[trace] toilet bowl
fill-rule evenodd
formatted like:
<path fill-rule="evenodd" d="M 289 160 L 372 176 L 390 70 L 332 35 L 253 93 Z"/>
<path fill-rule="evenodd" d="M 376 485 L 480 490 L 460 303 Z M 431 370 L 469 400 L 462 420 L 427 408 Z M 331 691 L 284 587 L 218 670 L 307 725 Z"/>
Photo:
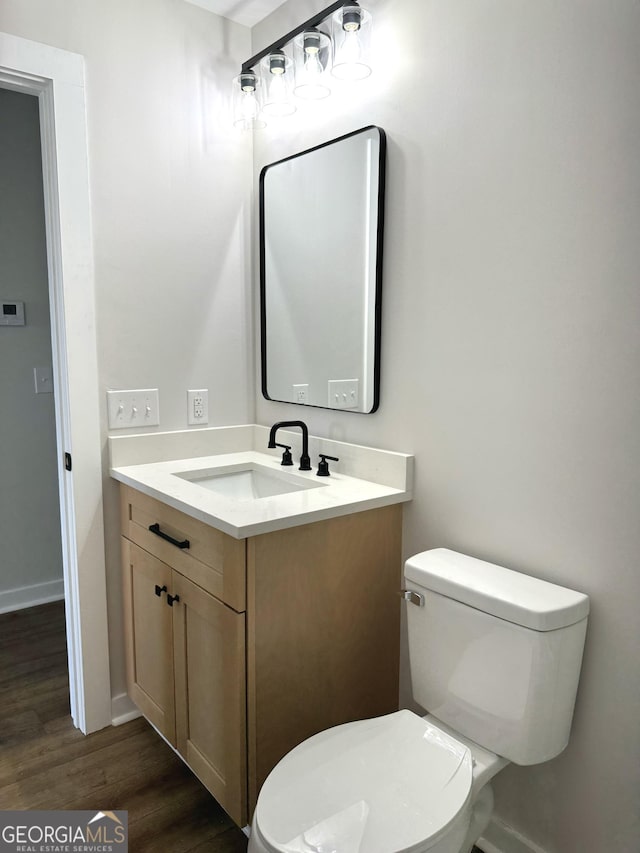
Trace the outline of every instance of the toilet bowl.
<path fill-rule="evenodd" d="M 587 595 L 446 549 L 433 549 L 410 558 L 405 565 L 409 657 L 414 699 L 432 712 L 424 718 L 406 710 L 369 720 L 346 723 L 317 734 L 297 746 L 274 767 L 261 789 L 253 818 L 248 853 L 469 853 L 489 822 L 494 802 L 490 779 L 509 762 L 529 766 L 557 756 L 568 743 L 590 604 Z"/>
<path fill-rule="evenodd" d="M 488 822 L 493 799 L 487 781 L 508 762 L 464 739 L 455 738 L 433 719 L 404 710 L 379 718 L 340 725 L 310 738 L 291 751 L 273 770 L 261 790 L 252 825 L 248 853 L 424 853 L 466 853 Z"/>

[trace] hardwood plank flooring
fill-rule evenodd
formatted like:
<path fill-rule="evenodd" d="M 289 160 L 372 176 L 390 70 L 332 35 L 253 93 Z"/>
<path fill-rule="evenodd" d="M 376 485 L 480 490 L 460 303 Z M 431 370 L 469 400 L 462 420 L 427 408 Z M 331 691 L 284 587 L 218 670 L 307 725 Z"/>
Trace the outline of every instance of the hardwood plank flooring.
<path fill-rule="evenodd" d="M 111 727 L 85 737 L 73 726 L 69 713 L 68 676 L 63 602 L 55 603 L 0 615 L 0 809 L 126 809 L 129 814 L 129 853 L 246 853 L 247 839 L 191 772 L 142 717 L 120 727 Z M 477 847 L 472 853 L 483 853 Z"/>
<path fill-rule="evenodd" d="M 129 850 L 134 853 L 246 853 L 247 840 L 192 773 L 142 718 L 116 728 L 111 727 L 86 737 L 73 727 L 69 713 L 69 694 L 63 602 L 55 603 L 0 615 L 0 809 L 126 809 L 129 814 Z"/>

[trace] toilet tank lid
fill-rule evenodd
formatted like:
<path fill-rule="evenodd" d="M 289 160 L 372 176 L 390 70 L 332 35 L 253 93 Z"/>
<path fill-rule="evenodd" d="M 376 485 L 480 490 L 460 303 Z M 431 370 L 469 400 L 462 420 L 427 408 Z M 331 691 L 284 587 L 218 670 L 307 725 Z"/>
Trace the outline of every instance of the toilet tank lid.
<path fill-rule="evenodd" d="M 538 631 L 550 631 L 571 625 L 584 619 L 589 614 L 589 599 L 587 595 L 519 572 L 444 548 L 439 548 L 420 553 L 408 559 L 405 564 L 405 578 L 425 588 L 502 619 Z"/>

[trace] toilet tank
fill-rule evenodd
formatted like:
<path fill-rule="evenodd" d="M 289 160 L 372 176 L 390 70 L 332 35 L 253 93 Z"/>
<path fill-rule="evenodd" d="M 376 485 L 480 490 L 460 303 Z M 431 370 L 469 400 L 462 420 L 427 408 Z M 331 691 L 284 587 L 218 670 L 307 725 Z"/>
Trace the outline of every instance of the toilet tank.
<path fill-rule="evenodd" d="M 420 594 L 407 603 L 410 667 L 414 699 L 435 717 L 482 746 L 520 765 L 541 763 L 559 754 L 568 742 L 582 658 L 589 606 L 587 595 L 443 548 L 419 553 L 405 562 L 406 588 Z"/>

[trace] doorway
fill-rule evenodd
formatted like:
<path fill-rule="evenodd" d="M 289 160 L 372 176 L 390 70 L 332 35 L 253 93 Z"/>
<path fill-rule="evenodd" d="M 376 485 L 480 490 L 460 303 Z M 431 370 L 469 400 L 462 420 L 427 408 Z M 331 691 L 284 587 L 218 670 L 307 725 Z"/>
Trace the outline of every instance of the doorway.
<path fill-rule="evenodd" d="M 75 54 L 0 32 L 0 87 L 37 97 L 41 135 L 48 283 L 51 314 L 52 378 L 55 389 L 56 452 L 59 486 L 60 524 L 69 669 L 71 713 L 74 724 L 86 734 L 111 724 L 111 715 L 102 498 L 102 476 L 95 319 L 83 59 Z"/>
<path fill-rule="evenodd" d="M 38 102 L 35 96 L 0 88 L 0 398 L 3 402 L 0 412 L 0 613 L 34 606 L 61 599 L 64 595 L 56 455 L 55 414 L 52 375 L 51 338 Z"/>

